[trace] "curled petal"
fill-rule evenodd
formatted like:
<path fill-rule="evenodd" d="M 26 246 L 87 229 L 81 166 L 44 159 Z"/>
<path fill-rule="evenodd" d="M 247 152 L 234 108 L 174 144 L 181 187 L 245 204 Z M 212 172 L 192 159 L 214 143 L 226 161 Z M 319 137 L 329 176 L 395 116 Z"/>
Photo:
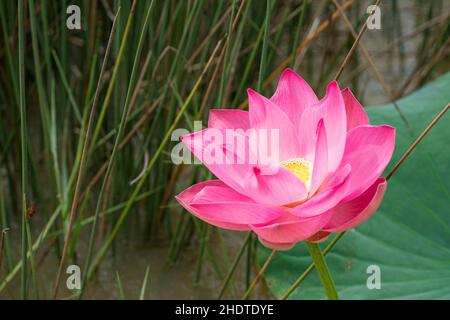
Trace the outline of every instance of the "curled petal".
<path fill-rule="evenodd" d="M 218 180 L 212 180 L 199 183 L 187 189 L 175 198 L 190 212 L 199 218 L 215 225 L 230 229 L 246 230 L 248 224 L 268 223 L 283 214 L 284 209 L 280 207 L 269 207 L 255 202 L 251 199 L 238 193 Z"/>
<path fill-rule="evenodd" d="M 261 243 L 262 244 L 268 248 L 280 251 L 285 251 L 291 249 L 296 244 L 294 243 L 273 243 L 265 240 L 259 237 L 260 238 L 258 238 Z"/>
<path fill-rule="evenodd" d="M 245 181 L 245 189 L 247 195 L 257 202 L 277 206 L 285 205 L 303 200 L 307 195 L 307 188 L 294 174 L 283 168 L 276 168 L 276 172 L 263 173 L 260 168 L 255 167 L 247 173 Z"/>
<path fill-rule="evenodd" d="M 319 215 L 309 218 L 299 218 L 288 213 L 286 213 L 270 223 L 265 225 L 251 225 L 252 230 L 264 241 L 276 244 L 292 244 L 306 239 L 312 236 L 322 229 L 327 224 L 331 217 L 331 215 L 328 211 L 326 214 Z"/>
<path fill-rule="evenodd" d="M 315 195 L 302 204 L 295 207 L 292 211 L 293 215 L 304 218 L 322 214 L 341 202 L 344 197 L 348 192 L 348 182 L 351 171 L 350 165 L 347 165 L 336 172 L 329 180 L 324 183 L 326 187 Z"/>
<path fill-rule="evenodd" d="M 379 178 L 370 188 L 358 197 L 350 201 L 338 205 L 332 209 L 332 218 L 323 229 L 324 231 L 331 232 L 341 232 L 355 227 L 368 219 L 378 208 L 382 200 L 388 184 L 384 178 Z"/>
<path fill-rule="evenodd" d="M 343 166 L 350 164 L 352 169 L 349 178 L 349 189 L 344 201 L 348 201 L 360 195 L 372 185 L 381 175 L 391 158 L 394 150 L 395 142 L 395 128 L 386 125 L 376 126 L 364 125 L 352 129 L 348 132 L 344 156 L 341 163 Z"/>

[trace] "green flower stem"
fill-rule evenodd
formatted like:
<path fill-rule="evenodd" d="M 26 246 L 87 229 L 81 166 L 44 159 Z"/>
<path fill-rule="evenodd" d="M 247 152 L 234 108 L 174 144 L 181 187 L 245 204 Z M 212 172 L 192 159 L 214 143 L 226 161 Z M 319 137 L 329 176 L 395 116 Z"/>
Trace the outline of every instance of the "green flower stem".
<path fill-rule="evenodd" d="M 316 243 L 307 242 L 307 246 L 310 254 L 315 266 L 320 278 L 322 284 L 327 296 L 329 300 L 339 300 L 338 295 L 334 283 L 327 265 L 325 261 L 321 251 L 319 245 Z"/>

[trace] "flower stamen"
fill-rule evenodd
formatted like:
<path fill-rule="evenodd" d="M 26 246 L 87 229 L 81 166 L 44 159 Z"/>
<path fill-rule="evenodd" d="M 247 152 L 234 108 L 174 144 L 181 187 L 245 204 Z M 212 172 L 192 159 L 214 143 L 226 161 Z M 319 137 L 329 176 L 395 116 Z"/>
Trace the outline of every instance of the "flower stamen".
<path fill-rule="evenodd" d="M 292 173 L 300 180 L 305 184 L 308 189 L 310 188 L 311 182 L 311 178 L 312 172 L 311 168 L 312 166 L 311 162 L 302 158 L 295 158 L 293 159 L 287 160 L 280 163 L 281 166 L 286 169 Z"/>

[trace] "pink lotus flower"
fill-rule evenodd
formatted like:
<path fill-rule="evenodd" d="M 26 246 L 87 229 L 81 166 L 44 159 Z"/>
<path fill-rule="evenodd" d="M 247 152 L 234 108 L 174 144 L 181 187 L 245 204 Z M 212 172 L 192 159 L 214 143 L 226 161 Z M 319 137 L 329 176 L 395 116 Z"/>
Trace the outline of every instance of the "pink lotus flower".
<path fill-rule="evenodd" d="M 279 161 L 275 165 L 277 169 L 268 174 L 266 166 L 239 161 L 231 161 L 220 164 L 203 161 L 205 165 L 219 180 L 205 181 L 191 186 L 175 197 L 183 207 L 197 217 L 217 227 L 234 230 L 251 230 L 256 233 L 263 244 L 268 247 L 281 250 L 290 248 L 296 243 L 303 240 L 314 242 L 323 240 L 332 232 L 341 232 L 355 227 L 369 218 L 379 207 L 387 186 L 386 180 L 380 177 L 391 158 L 395 142 L 395 128 L 386 125 L 372 126 L 362 106 L 348 88 L 341 91 L 335 80 L 328 85 L 325 97 L 319 100 L 308 84 L 293 71 L 288 69 L 281 76 L 275 94 L 269 99 L 249 89 L 249 111 L 226 109 L 210 110 L 208 128 L 182 137 L 182 141 L 201 161 L 211 142 L 203 138 L 212 130 L 223 132 L 227 129 L 278 129 L 280 142 L 278 147 Z M 240 150 L 255 150 L 248 138 Z M 236 159 L 247 157 L 234 150 L 231 158 Z M 215 151 L 229 152 L 226 143 Z"/>

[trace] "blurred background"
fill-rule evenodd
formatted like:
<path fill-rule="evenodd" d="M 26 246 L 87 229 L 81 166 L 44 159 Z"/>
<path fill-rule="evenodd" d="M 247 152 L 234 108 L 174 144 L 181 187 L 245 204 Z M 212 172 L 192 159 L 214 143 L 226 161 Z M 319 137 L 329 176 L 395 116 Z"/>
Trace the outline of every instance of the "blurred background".
<path fill-rule="evenodd" d="M 332 0 L 272 0 L 264 1 L 248 0 L 144 1 L 110 0 L 88 1 L 13 0 L 0 2 L 0 224 L 2 231 L 0 253 L 0 297 L 5 299 L 28 298 L 52 298 L 61 257 L 66 256 L 65 265 L 77 264 L 87 281 L 82 298 L 120 299 L 197 298 L 217 298 L 246 235 L 214 228 L 189 215 L 173 197 L 189 185 L 213 177 L 203 166 L 173 165 L 170 150 L 179 142 L 170 140 L 171 132 L 178 127 L 193 131 L 193 120 L 207 121 L 208 111 L 213 108 L 246 108 L 246 88 L 252 88 L 271 97 L 281 71 L 290 66 L 307 81 L 321 98 L 327 83 L 338 75 L 341 88 L 349 87 L 364 106 L 388 103 L 411 93 L 449 70 L 450 1 L 441 0 L 385 0 L 380 3 L 381 29 L 366 29 L 352 56 L 344 62 L 368 16 L 367 7 L 375 2 L 352 0 Z M 257 245 L 251 240 L 224 295 L 229 298 L 240 298 L 257 273 Z M 66 288 L 67 275 L 64 267 L 58 298 L 73 298 L 75 292 Z M 253 298 L 274 298 L 263 282 L 253 294 Z M 81 28 L 68 28 L 78 10 L 66 12 L 71 4 L 79 8 Z M 108 43 L 114 19 L 115 23 L 109 49 Z M 103 60 L 108 50 L 109 56 L 101 73 Z M 94 105 L 95 109 L 90 126 L 90 112 Z M 89 127 L 88 143 L 83 149 Z M 70 228 L 70 242 L 65 243 Z"/>

